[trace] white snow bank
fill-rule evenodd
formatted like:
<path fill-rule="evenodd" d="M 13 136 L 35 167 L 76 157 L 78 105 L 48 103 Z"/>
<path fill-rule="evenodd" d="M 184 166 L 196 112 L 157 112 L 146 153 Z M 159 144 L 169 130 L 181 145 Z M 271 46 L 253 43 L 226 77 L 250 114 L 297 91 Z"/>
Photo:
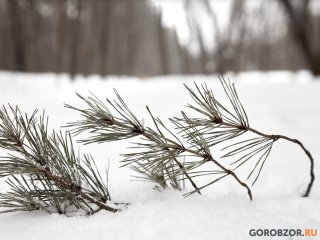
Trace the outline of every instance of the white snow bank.
<path fill-rule="evenodd" d="M 320 185 L 317 177 L 311 198 L 298 197 L 304 190 L 309 179 L 308 175 L 309 163 L 306 157 L 298 147 L 290 143 L 280 142 L 276 144 L 258 182 L 253 189 L 254 201 L 249 203 L 246 193 L 231 179 L 223 181 L 205 191 L 203 195 L 183 198 L 181 193 L 167 191 L 162 193 L 154 191 L 150 183 L 130 181 L 133 173 L 126 168 L 119 169 L 119 155 L 128 145 L 127 141 L 90 146 L 81 146 L 81 152 L 90 152 L 102 168 L 110 159 L 110 188 L 113 200 L 134 203 L 122 213 L 113 214 L 101 212 L 91 217 L 77 217 L 69 218 L 37 212 L 29 213 L 16 213 L 0 215 L 0 239 L 60 239 L 140 239 L 250 239 L 249 232 L 250 228 L 319 228 L 320 218 Z M 50 125 L 56 128 L 81 117 L 76 113 L 64 108 L 63 103 L 79 106 L 84 104 L 74 95 L 75 91 L 88 96 L 90 91 L 101 98 L 114 98 L 113 88 L 116 88 L 137 116 L 145 119 L 146 124 L 151 124 L 144 106 L 149 105 L 155 115 L 163 119 L 179 114 L 191 100 L 182 84 L 196 82 L 207 82 L 219 97 L 223 95 L 216 76 L 194 76 L 190 77 L 176 76 L 147 79 L 109 77 L 103 81 L 97 76 L 92 76 L 87 79 L 80 77 L 71 82 L 66 75 L 40 74 L 15 74 L 7 72 L 0 72 L 0 104 L 18 104 L 23 111 L 30 112 L 35 108 L 46 109 L 46 113 L 50 115 Z M 234 75 L 225 75 L 236 83 L 238 92 L 247 111 L 251 125 L 267 133 L 279 133 L 300 139 L 311 152 L 316 160 L 316 174 L 320 174 L 318 161 L 320 154 L 319 149 L 320 137 L 320 81 L 314 81 L 308 72 L 300 72 L 296 74 L 285 72 L 256 73 Z M 1 192 L 5 188 L 3 181 L 0 185 Z"/>

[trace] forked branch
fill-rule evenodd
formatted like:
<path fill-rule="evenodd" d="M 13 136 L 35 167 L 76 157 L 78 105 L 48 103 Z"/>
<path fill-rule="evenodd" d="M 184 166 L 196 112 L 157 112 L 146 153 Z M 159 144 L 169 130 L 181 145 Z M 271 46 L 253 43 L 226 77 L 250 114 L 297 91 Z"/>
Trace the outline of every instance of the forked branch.
<path fill-rule="evenodd" d="M 156 182 L 161 186 L 167 186 L 166 181 L 169 181 L 170 185 L 177 189 L 181 188 L 176 184 L 179 176 L 184 176 L 184 179 L 188 180 L 196 192 L 200 194 L 200 189 L 195 182 L 194 177 L 190 176 L 189 171 L 196 169 L 206 163 L 211 162 L 220 169 L 220 172 L 215 172 L 211 174 L 223 174 L 230 175 L 242 186 L 246 188 L 250 199 L 252 199 L 251 191 L 247 184 L 239 179 L 236 173 L 213 158 L 205 140 L 201 135 L 190 131 L 178 123 L 180 122 L 172 120 L 180 130 L 193 139 L 193 143 L 190 148 L 184 146 L 177 136 L 170 131 L 162 122 L 159 118 L 155 118 L 148 107 L 147 108 L 157 130 L 155 131 L 148 127 L 144 127 L 137 119 L 117 92 L 115 92 L 118 99 L 113 101 L 107 99 L 111 109 L 94 96 L 87 98 L 79 97 L 87 103 L 90 109 L 80 109 L 67 105 L 67 107 L 78 111 L 86 118 L 80 121 L 71 123 L 68 126 L 73 128 L 74 133 L 78 134 L 86 131 L 91 133 L 90 137 L 80 141 L 86 144 L 97 142 L 97 143 L 121 140 L 134 137 L 140 136 L 144 143 L 136 142 L 134 147 L 140 151 L 123 155 L 126 158 L 122 161 L 126 164 L 135 164 L 134 170 L 144 174 L 152 181 Z M 183 166 L 177 158 L 184 153 L 189 153 L 201 159 L 189 162 L 187 166 Z M 168 133 L 174 138 L 169 138 L 164 135 L 163 130 Z M 118 115 L 112 114 L 112 107 Z M 189 121 L 190 126 L 193 124 Z M 184 117 L 187 121 L 187 116 Z"/>
<path fill-rule="evenodd" d="M 232 164 L 237 164 L 234 170 L 235 170 L 256 156 L 258 160 L 255 165 L 248 178 L 252 177 L 256 171 L 254 182 L 255 183 L 259 176 L 266 160 L 271 150 L 273 143 L 280 139 L 286 140 L 299 145 L 303 150 L 309 159 L 310 163 L 310 180 L 306 190 L 303 196 L 305 197 L 309 196 L 315 179 L 314 168 L 314 160 L 311 154 L 299 140 L 280 135 L 273 135 L 265 134 L 251 127 L 250 127 L 247 115 L 240 101 L 234 85 L 227 81 L 223 77 L 219 77 L 220 81 L 232 107 L 232 110 L 226 108 L 220 101 L 216 99 L 212 91 L 205 85 L 199 86 L 195 84 L 196 91 L 187 86 L 186 87 L 198 106 L 188 105 L 188 107 L 204 116 L 206 118 L 196 118 L 190 120 L 207 141 L 209 146 L 213 146 L 230 141 L 235 139 L 236 143 L 231 143 L 221 150 L 230 150 L 221 157 L 238 157 Z M 247 132 L 251 132 L 259 136 L 259 138 L 250 138 L 244 141 L 236 140 Z M 177 121 L 183 122 L 188 126 L 189 124 L 183 119 L 177 119 Z"/>

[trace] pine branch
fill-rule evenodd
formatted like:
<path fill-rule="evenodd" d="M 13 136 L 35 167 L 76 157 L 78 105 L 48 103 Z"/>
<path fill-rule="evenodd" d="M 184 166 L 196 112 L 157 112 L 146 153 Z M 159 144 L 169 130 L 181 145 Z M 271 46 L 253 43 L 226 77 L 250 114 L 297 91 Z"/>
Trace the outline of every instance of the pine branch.
<path fill-rule="evenodd" d="M 185 137 L 191 144 L 196 150 L 185 148 L 184 151 L 188 152 L 197 156 L 204 159 L 204 161 L 210 161 L 212 162 L 218 167 L 222 170 L 221 174 L 230 175 L 243 187 L 247 190 L 250 200 L 252 200 L 252 195 L 251 190 L 247 185 L 247 184 L 240 180 L 238 176 L 236 175 L 234 171 L 227 168 L 220 163 L 215 159 L 211 156 L 210 149 L 205 138 L 203 136 L 195 127 L 192 122 L 183 111 L 182 113 L 185 122 L 187 123 L 188 127 L 186 128 L 182 125 L 179 122 L 179 120 L 171 119 L 172 122 L 176 125 L 178 129 L 180 129 L 185 133 Z M 209 186 L 217 181 L 214 181 L 210 184 L 205 186 Z M 223 178 L 218 178 L 219 180 Z"/>
<path fill-rule="evenodd" d="M 303 195 L 304 197 L 308 197 L 310 194 L 313 185 L 315 180 L 314 165 L 314 160 L 309 150 L 307 150 L 305 146 L 302 143 L 302 142 L 297 139 L 292 138 L 282 135 L 269 134 L 265 134 L 252 128 L 248 128 L 247 130 L 252 132 L 256 134 L 272 140 L 275 141 L 279 139 L 281 139 L 297 144 L 304 152 L 307 156 L 310 162 L 310 168 L 309 172 L 310 178 L 307 188 L 304 194 Z"/>
<path fill-rule="evenodd" d="M 175 189 L 181 190 L 182 188 L 176 175 L 176 170 L 171 167 L 178 166 L 183 175 L 187 175 L 182 165 L 176 158 L 181 148 L 179 143 L 164 136 L 158 125 L 165 127 L 161 120 L 153 117 L 148 107 L 146 107 L 157 129 L 157 132 L 149 128 L 144 127 L 131 111 L 115 89 L 117 100 L 112 101 L 107 98 L 108 107 L 100 100 L 94 96 L 86 98 L 78 95 L 86 103 L 89 108 L 85 109 L 79 109 L 66 104 L 66 107 L 80 112 L 84 118 L 83 120 L 70 123 L 66 126 L 73 128 L 72 132 L 76 135 L 85 132 L 90 133 L 90 137 L 79 141 L 85 144 L 90 144 L 95 142 L 99 143 L 103 142 L 116 141 L 135 137 L 139 137 L 143 142 L 135 143 L 134 149 L 139 149 L 139 151 L 124 155 L 123 165 L 136 164 L 132 169 L 141 174 L 149 180 L 158 184 L 164 188 L 171 186 Z M 196 184 L 191 179 L 187 177 L 193 187 L 197 188 Z"/>
<path fill-rule="evenodd" d="M 107 100 L 112 109 L 113 109 L 117 112 L 119 116 L 114 116 L 109 109 L 103 102 L 93 95 L 87 99 L 78 94 L 76 95 L 80 98 L 88 105 L 89 109 L 79 109 L 69 105 L 66 105 L 66 107 L 80 112 L 84 119 L 80 121 L 70 123 L 66 126 L 73 127 L 73 133 L 77 135 L 83 132 L 91 133 L 90 137 L 81 141 L 82 143 L 87 144 L 105 142 L 116 141 L 120 140 L 127 139 L 140 135 L 142 132 L 142 125 L 137 118 L 133 115 L 117 92 L 115 91 L 118 98 L 118 102 L 114 101 Z"/>
<path fill-rule="evenodd" d="M 79 97 L 87 103 L 88 109 L 79 109 L 68 105 L 66 107 L 79 111 L 85 119 L 67 125 L 73 129 L 74 134 L 79 134 L 85 132 L 90 133 L 90 137 L 80 141 L 86 144 L 107 142 L 139 137 L 139 141 L 135 142 L 132 148 L 137 150 L 124 155 L 123 165 L 131 165 L 134 170 L 143 176 L 138 179 L 147 179 L 156 183 L 161 187 L 165 188 L 170 186 L 175 189 L 180 189 L 179 181 L 188 180 L 194 189 L 191 194 L 197 192 L 223 179 L 228 176 L 232 176 L 236 182 L 246 189 L 251 200 L 252 198 L 251 191 L 246 182 L 241 180 L 236 171 L 244 165 L 251 164 L 252 167 L 247 176 L 246 181 L 251 181 L 253 186 L 258 179 L 275 142 L 280 139 L 284 139 L 300 145 L 309 158 L 311 163 L 310 173 L 311 179 L 306 192 L 303 196 L 308 196 L 314 181 L 314 161 L 309 151 L 304 147 L 300 141 L 280 135 L 270 135 L 264 134 L 250 127 L 248 118 L 234 85 L 220 76 L 220 81 L 229 102 L 230 108 L 218 100 L 206 84 L 201 85 L 195 84 L 195 90 L 187 86 L 186 87 L 196 104 L 194 105 L 188 104 L 189 108 L 199 113 L 202 117 L 190 118 L 182 111 L 182 117 L 175 117 L 169 120 L 177 127 L 178 134 L 172 133 L 159 118 L 155 118 L 148 107 L 147 108 L 156 129 L 143 126 L 116 91 L 117 100 L 112 101 L 107 98 L 107 105 L 94 96 L 87 98 Z M 195 178 L 212 175 L 218 176 L 208 183 L 199 188 L 195 182 Z M 221 150 L 222 154 L 219 160 L 210 153 L 211 147 Z M 203 171 L 200 167 L 212 162 L 215 169 Z M 187 157 L 187 161 L 182 164 L 180 159 Z M 188 145 L 183 144 L 182 140 L 186 141 Z M 228 165 L 228 159 L 232 160 Z M 182 137 L 181 141 L 178 135 Z"/>
<path fill-rule="evenodd" d="M 154 117 L 149 108 L 147 110 L 154 124 L 154 128 L 144 126 L 133 113 L 115 90 L 117 99 L 112 101 L 108 99 L 106 104 L 94 96 L 88 98 L 84 98 L 78 95 L 87 105 L 87 109 L 80 109 L 67 105 L 67 107 L 80 112 L 83 120 L 67 124 L 75 135 L 85 132 L 90 133 L 90 137 L 80 141 L 85 144 L 108 142 L 129 139 L 137 137 L 132 146 L 132 152 L 123 155 L 123 166 L 130 165 L 132 169 L 139 174 L 137 180 L 148 180 L 157 184 L 156 189 L 171 188 L 179 190 L 183 189 L 187 180 L 194 189 L 186 195 L 196 193 L 200 194 L 203 189 L 216 183 L 228 176 L 232 178 L 247 191 L 250 200 L 252 200 L 252 193 L 247 181 L 254 185 L 258 179 L 275 142 L 280 139 L 286 140 L 299 145 L 308 157 L 310 161 L 310 181 L 304 196 L 309 196 L 314 182 L 314 161 L 311 154 L 299 140 L 280 135 L 271 135 L 265 134 L 251 127 L 246 113 L 233 84 L 221 77 L 221 84 L 230 103 L 228 107 L 215 98 L 214 94 L 205 84 L 199 85 L 195 84 L 195 89 L 185 86 L 197 105 L 188 104 L 189 108 L 199 113 L 201 117 L 188 117 L 186 113 L 182 111 L 182 117 L 175 117 L 170 119 L 178 133 L 174 133 L 158 118 Z M 67 214 L 80 210 L 91 216 L 101 210 L 116 212 L 129 204 L 121 203 L 112 203 L 107 184 L 102 178 L 91 156 L 86 154 L 81 158 L 76 156 L 71 136 L 67 131 L 65 134 L 53 132 L 49 135 L 48 128 L 48 120 L 43 113 L 39 118 L 36 110 L 29 116 L 21 113 L 18 107 L 13 108 L 9 105 L 8 110 L 5 106 L 0 109 L 0 148 L 4 149 L 9 153 L 4 157 L 0 157 L 0 178 L 7 178 L 6 182 L 10 188 L 8 192 L 0 194 L 0 206 L 5 208 L 4 212 L 41 210 L 51 213 Z M 245 182 L 236 173 L 238 169 L 247 164 L 252 164 Z M 197 178 L 209 176 L 213 178 L 209 182 L 201 186 L 196 185 Z M 220 149 L 222 154 L 219 159 L 211 154 L 211 148 Z"/>
<path fill-rule="evenodd" d="M 146 107 L 158 132 L 156 132 L 150 128 L 143 128 L 140 134 L 142 140 L 148 143 L 135 143 L 136 147 L 134 147 L 140 151 L 122 155 L 126 158 L 122 161 L 125 165 L 134 163 L 137 164 L 133 169 L 138 172 L 143 173 L 142 171 L 149 172 L 148 177 L 155 182 L 164 188 L 168 187 L 167 182 L 169 182 L 169 185 L 175 189 L 181 190 L 182 188 L 179 183 L 182 179 L 179 175 L 184 175 L 196 191 L 201 194 L 196 184 L 188 174 L 183 165 L 177 158 L 181 152 L 183 148 L 179 139 L 174 136 L 170 131 L 170 134 L 179 141 L 177 142 L 166 137 L 161 130 L 160 125 L 167 131 L 169 131 L 159 118 L 155 118 L 148 107 Z"/>
<path fill-rule="evenodd" d="M 21 114 L 19 109 L 9 106 L 9 112 L 4 106 L 0 111 L 0 147 L 10 152 L 7 156 L 0 159 L 0 177 L 9 177 L 7 182 L 11 188 L 10 192 L 0 194 L 0 207 L 10 208 L 3 212 L 14 211 L 29 211 L 41 209 L 50 212 L 57 212 L 63 214 L 67 214 L 67 208 L 80 209 L 90 214 L 98 208 L 113 212 L 119 211 L 120 208 L 111 207 L 107 204 L 111 199 L 108 189 L 95 165 L 91 155 L 85 155 L 83 160 L 75 156 L 75 153 L 70 134 L 54 133 L 48 134 L 48 120 L 42 115 L 39 120 L 36 119 L 37 110 L 30 116 Z"/>
<path fill-rule="evenodd" d="M 235 162 L 240 164 L 232 170 L 235 170 L 254 157 L 258 159 L 248 177 L 249 178 L 253 175 L 255 171 L 257 172 L 253 182 L 253 184 L 257 181 L 265 162 L 271 151 L 274 142 L 280 139 L 286 140 L 298 144 L 303 150 L 309 159 L 310 161 L 310 180 L 307 189 L 303 195 L 305 197 L 309 196 L 315 179 L 314 170 L 314 160 L 311 154 L 299 140 L 290 138 L 282 135 L 271 135 L 265 134 L 249 126 L 248 118 L 243 106 L 240 101 L 234 86 L 230 81 L 226 81 L 223 77 L 219 77 L 222 86 L 231 104 L 232 110 L 228 109 L 221 104 L 214 96 L 211 90 L 208 89 L 206 85 L 201 85 L 201 89 L 196 83 L 194 90 L 187 86 L 186 87 L 192 97 L 198 106 L 188 105 L 190 109 L 194 110 L 204 116 L 206 118 L 197 118 L 191 119 L 192 125 L 196 127 L 198 132 L 203 135 L 209 146 L 213 146 L 223 142 L 224 143 L 230 140 L 237 139 L 242 135 L 248 132 L 258 135 L 261 138 L 250 138 L 243 142 L 234 144 L 232 143 L 227 147 L 221 150 L 229 149 L 229 152 L 225 153 L 222 157 L 231 157 L 239 156 Z M 182 122 L 186 128 L 190 127 L 189 124 L 186 124 L 185 120 L 180 118 L 175 120 Z M 237 149 L 232 148 L 238 144 Z"/>
<path fill-rule="evenodd" d="M 73 128 L 73 132 L 76 134 L 87 132 L 91 134 L 90 138 L 80 141 L 85 143 L 114 141 L 121 140 L 135 136 L 140 136 L 141 142 L 136 142 L 133 147 L 139 151 L 124 155 L 124 166 L 130 164 L 136 164 L 133 169 L 144 176 L 143 178 L 147 178 L 163 187 L 168 187 L 167 181 L 174 189 L 182 189 L 176 184 L 178 178 L 183 179 L 187 179 L 195 190 L 200 194 L 200 191 L 193 179 L 188 172 L 196 167 L 199 167 L 205 163 L 210 161 L 214 163 L 222 172 L 232 176 L 240 185 L 246 188 L 250 199 L 252 199 L 251 189 L 245 183 L 241 181 L 233 171 L 225 167 L 211 156 L 208 144 L 202 137 L 201 133 L 195 134 L 188 134 L 191 139 L 192 147 L 197 148 L 194 150 L 185 148 L 182 143 L 162 122 L 159 118 L 155 118 L 147 106 L 147 109 L 151 117 L 156 128 L 156 131 L 148 127 L 144 127 L 137 119 L 124 102 L 116 91 L 118 101 L 107 100 L 108 104 L 121 116 L 115 116 L 110 109 L 95 97 L 90 97 L 86 99 L 80 96 L 88 105 L 89 109 L 80 109 L 67 105 L 67 107 L 78 111 L 86 118 L 84 120 L 67 124 Z M 178 158 L 183 152 L 191 154 L 201 159 L 187 166 L 183 166 L 178 160 Z M 165 136 L 161 128 L 170 134 L 175 139 L 171 139 Z M 111 120 L 106 124 L 101 124 L 105 118 Z M 131 132 L 127 135 L 123 134 L 126 130 Z M 187 132 L 187 128 L 182 130 Z M 116 133 L 119 129 L 119 135 Z"/>

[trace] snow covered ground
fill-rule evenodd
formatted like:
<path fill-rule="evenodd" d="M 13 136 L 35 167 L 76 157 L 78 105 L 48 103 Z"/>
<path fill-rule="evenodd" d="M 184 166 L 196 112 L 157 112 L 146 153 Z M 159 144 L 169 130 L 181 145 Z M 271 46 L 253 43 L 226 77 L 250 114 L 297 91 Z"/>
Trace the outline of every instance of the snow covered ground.
<path fill-rule="evenodd" d="M 320 80 L 316 81 L 306 72 L 291 73 L 283 72 L 260 73 L 256 72 L 237 75 L 225 75 L 235 82 L 241 99 L 247 111 L 251 125 L 263 132 L 283 134 L 301 140 L 313 155 L 316 162 L 316 181 L 310 198 L 302 198 L 298 196 L 304 191 L 309 178 L 308 174 L 309 162 L 301 150 L 293 144 L 282 142 L 276 144 L 258 182 L 253 189 L 254 201 L 250 203 L 245 192 L 231 180 L 224 180 L 206 190 L 202 196 L 193 195 L 187 198 L 182 197 L 182 193 L 170 191 L 160 192 L 152 190 L 152 184 L 148 183 L 132 181 L 132 172 L 126 168 L 119 168 L 120 153 L 129 145 L 125 142 L 87 146 L 80 146 L 81 152 L 90 152 L 101 167 L 110 162 L 110 191 L 114 201 L 131 202 L 131 206 L 123 212 L 114 214 L 102 212 L 90 217 L 75 217 L 69 218 L 57 215 L 48 215 L 43 212 L 0 214 L 0 239 L 34 239 L 92 239 L 154 239 L 260 239 L 249 235 L 249 229 L 316 228 L 320 237 L 320 168 L 318 163 L 320 158 Z M 181 110 L 185 110 L 185 104 L 191 102 L 191 98 L 183 87 L 183 83 L 205 82 L 219 95 L 223 95 L 216 76 L 205 77 L 201 76 L 184 77 L 177 76 L 146 79 L 110 77 L 102 81 L 98 76 L 92 76 L 87 79 L 80 77 L 71 82 L 66 75 L 40 74 L 17 74 L 0 72 L 0 104 L 19 105 L 23 111 L 30 112 L 34 109 L 45 109 L 50 118 L 50 126 L 56 128 L 81 117 L 76 113 L 64 108 L 63 103 L 79 106 L 84 105 L 75 95 L 75 91 L 88 96 L 90 91 L 100 98 L 114 98 L 113 88 L 117 89 L 136 115 L 145 119 L 146 125 L 151 124 L 145 109 L 146 103 L 151 108 L 154 114 L 162 119 L 178 115 Z M 4 191 L 7 187 L 0 181 L 0 191 Z M 299 239 L 299 237 L 282 237 L 278 239 Z"/>

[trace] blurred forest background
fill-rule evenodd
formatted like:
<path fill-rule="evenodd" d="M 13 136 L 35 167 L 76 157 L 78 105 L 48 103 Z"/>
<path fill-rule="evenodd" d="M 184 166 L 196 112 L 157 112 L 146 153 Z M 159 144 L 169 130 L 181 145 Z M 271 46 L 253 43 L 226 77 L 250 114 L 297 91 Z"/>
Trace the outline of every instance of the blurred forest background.
<path fill-rule="evenodd" d="M 291 70 L 308 69 L 315 75 L 320 75 L 320 0 L 315 0 L 0 0 L 0 70 L 35 72 L 50 72 L 88 75 L 92 74 L 109 75 L 135 75 L 141 77 L 172 74 L 206 74 L 255 70 Z"/>

